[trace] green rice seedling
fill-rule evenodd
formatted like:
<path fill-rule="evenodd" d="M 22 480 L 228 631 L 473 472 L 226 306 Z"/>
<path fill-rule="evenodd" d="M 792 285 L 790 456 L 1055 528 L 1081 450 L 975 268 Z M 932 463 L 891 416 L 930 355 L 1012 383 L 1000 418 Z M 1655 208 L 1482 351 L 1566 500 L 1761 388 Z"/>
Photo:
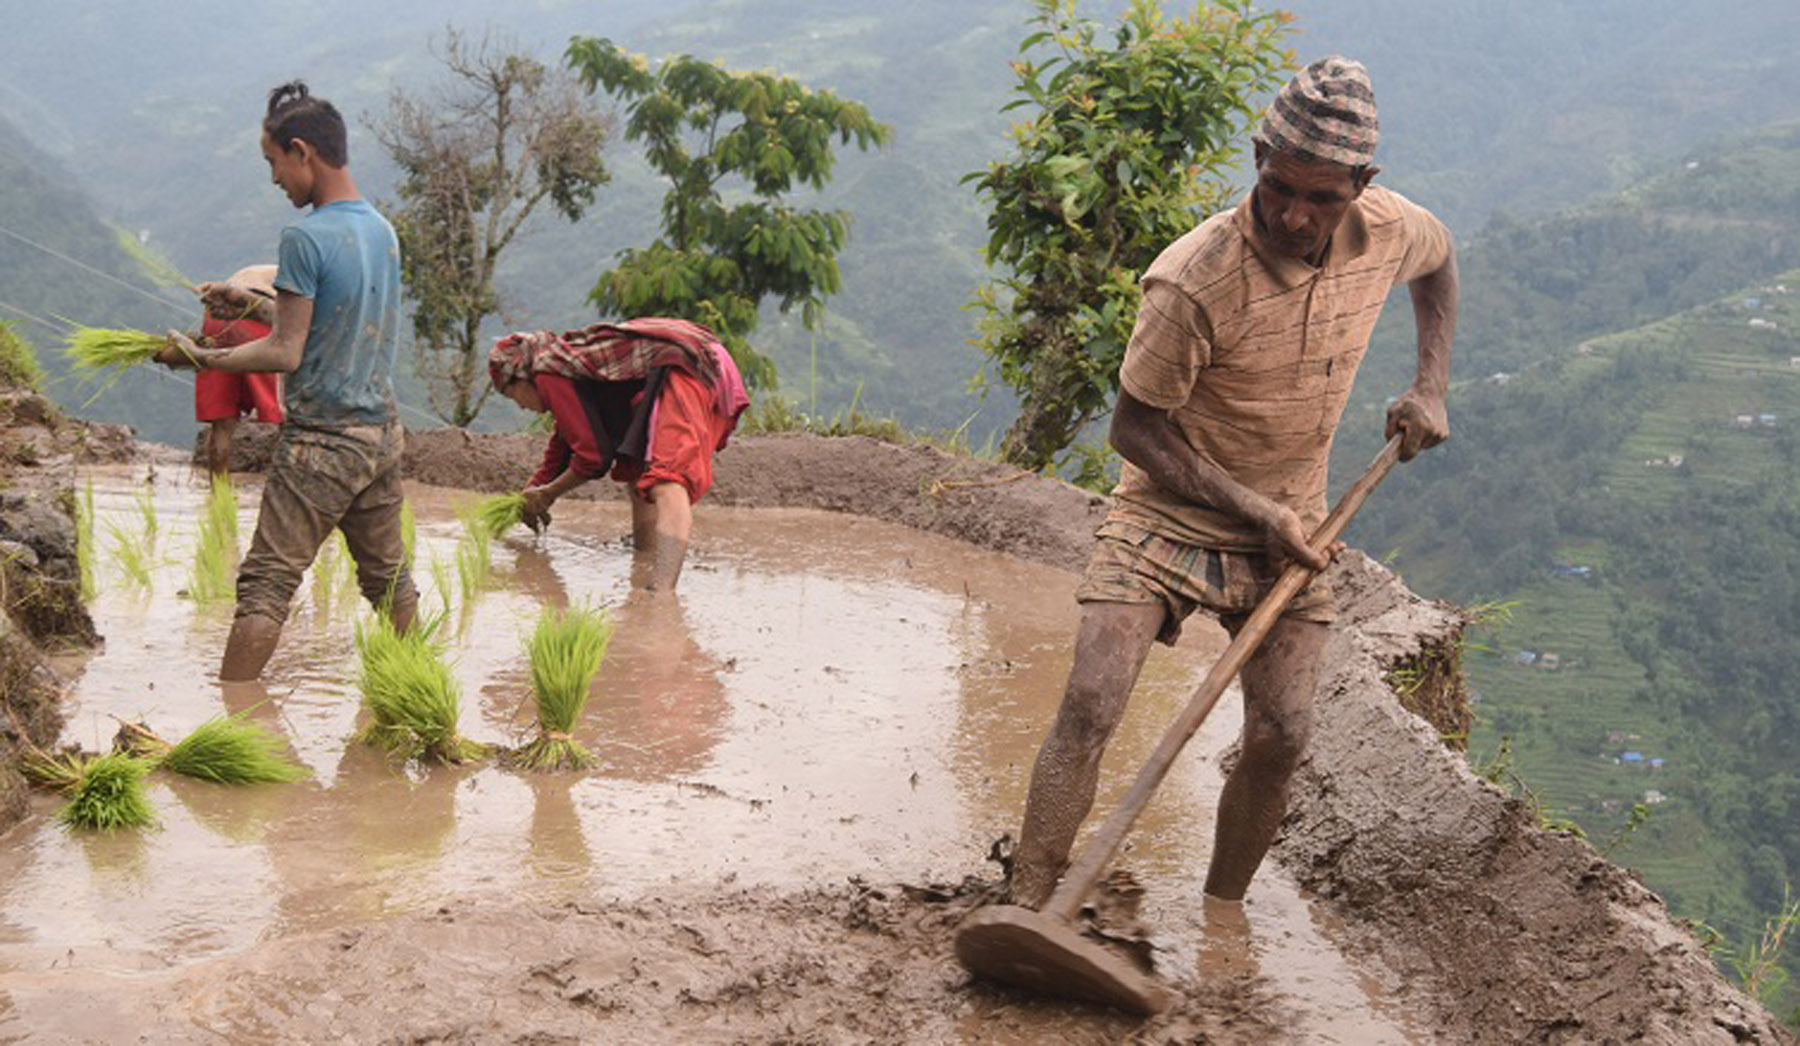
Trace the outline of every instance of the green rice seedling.
<path fill-rule="evenodd" d="M 109 520 L 107 526 L 113 542 L 112 552 L 114 561 L 130 584 L 143 589 L 150 589 L 152 581 L 150 552 L 140 535 L 128 531 L 117 522 Z"/>
<path fill-rule="evenodd" d="M 189 592 L 196 604 L 208 605 L 229 599 L 234 595 L 237 539 L 237 500 L 234 487 L 228 477 L 215 475 L 205 509 L 200 519 L 193 569 L 190 577 Z"/>
<path fill-rule="evenodd" d="M 404 563 L 410 570 L 415 562 L 417 543 L 417 523 L 416 514 L 409 498 L 402 501 L 400 513 L 400 522 L 404 553 Z"/>
<path fill-rule="evenodd" d="M 442 619 L 422 624 L 405 634 L 397 633 L 386 615 L 377 615 L 370 625 L 357 627 L 356 643 L 361 656 L 359 683 L 369 720 L 357 735 L 358 739 L 402 758 L 417 757 L 427 761 L 459 763 L 487 758 L 488 747 L 461 737 L 456 730 L 460 713 L 459 688 L 434 637 Z"/>
<path fill-rule="evenodd" d="M 152 767 L 148 761 L 128 754 L 115 752 L 84 759 L 77 783 L 72 786 L 70 800 L 56 815 L 57 823 L 72 829 L 106 831 L 154 825 L 156 819 L 143 781 Z"/>
<path fill-rule="evenodd" d="M 84 602 L 90 602 L 98 595 L 97 578 L 94 564 L 95 534 L 95 517 L 93 480 L 89 479 L 84 484 L 82 496 L 76 501 L 76 529 L 77 555 L 81 596 Z"/>
<path fill-rule="evenodd" d="M 456 548 L 456 567 L 464 605 L 470 606 L 487 581 L 492 569 L 491 542 L 489 531 L 476 520 L 471 510 L 460 514 L 465 531 Z"/>
<path fill-rule="evenodd" d="M 150 545 L 154 545 L 155 539 L 159 531 L 159 520 L 151 487 L 147 485 L 137 495 L 136 502 L 143 531 Z"/>
<path fill-rule="evenodd" d="M 429 573 L 433 586 L 443 603 L 443 614 L 448 617 L 452 606 L 449 562 L 434 552 L 429 563 Z"/>
<path fill-rule="evenodd" d="M 249 717 L 246 711 L 208 720 L 180 741 L 167 749 L 156 761 L 157 768 L 220 784 L 243 784 L 298 781 L 307 777 L 309 772 L 292 760 L 282 739 Z"/>
<path fill-rule="evenodd" d="M 562 610 L 547 607 L 540 615 L 528 646 L 540 736 L 511 755 L 512 764 L 534 771 L 585 770 L 596 764 L 595 757 L 571 736 L 586 703 L 592 682 L 601 665 L 614 628 L 604 612 L 579 608 Z"/>
<path fill-rule="evenodd" d="M 467 512 L 464 518 L 465 527 L 479 529 L 491 539 L 497 539 L 523 520 L 524 498 L 521 493 L 509 493 L 484 499 Z"/>
<path fill-rule="evenodd" d="M 90 375 L 106 371 L 121 372 L 127 368 L 149 362 L 167 343 L 167 336 L 139 330 L 100 328 L 77 325 L 65 336 L 65 353 L 75 371 Z"/>
<path fill-rule="evenodd" d="M 345 539 L 340 531 L 334 533 L 333 538 L 324 544 L 313 565 L 313 597 L 321 615 L 328 618 L 334 605 L 349 606 L 356 591 L 356 566 Z"/>

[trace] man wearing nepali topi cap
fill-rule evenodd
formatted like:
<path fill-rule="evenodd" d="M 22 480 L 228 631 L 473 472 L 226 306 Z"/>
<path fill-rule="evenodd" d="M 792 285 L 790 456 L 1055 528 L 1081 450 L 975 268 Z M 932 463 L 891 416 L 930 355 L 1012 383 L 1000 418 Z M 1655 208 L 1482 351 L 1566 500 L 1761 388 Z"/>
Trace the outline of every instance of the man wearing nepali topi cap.
<path fill-rule="evenodd" d="M 1398 194 L 1372 185 L 1379 130 L 1374 92 L 1360 62 L 1329 56 L 1301 69 L 1273 100 L 1253 138 L 1257 182 L 1235 209 L 1213 216 L 1166 248 L 1143 276 L 1141 309 L 1122 366 L 1109 438 L 1125 462 L 1077 596 L 1081 609 L 1073 665 L 1059 712 L 1035 763 L 1009 886 L 1014 903 L 1041 908 L 1066 867 L 1070 847 L 1094 800 L 1100 759 L 1154 639 L 1173 644 L 1187 615 L 1204 608 L 1235 635 L 1290 558 L 1322 570 L 1341 544 L 1318 556 L 1306 543 L 1326 517 L 1326 467 L 1331 441 L 1390 286 L 1407 283 L 1414 307 L 1418 350 L 1416 379 L 1387 409 L 1387 436 L 1400 435 L 1402 461 L 1448 437 L 1445 397 L 1457 299 L 1457 275 L 1451 235 L 1433 215 Z M 1336 608 L 1328 583 L 1319 578 L 1296 596 L 1241 674 L 1245 708 L 1241 753 L 1223 789 L 1205 887 L 1209 901 L 1242 900 L 1286 810 L 1290 777 L 1306 748 L 1320 655 Z"/>

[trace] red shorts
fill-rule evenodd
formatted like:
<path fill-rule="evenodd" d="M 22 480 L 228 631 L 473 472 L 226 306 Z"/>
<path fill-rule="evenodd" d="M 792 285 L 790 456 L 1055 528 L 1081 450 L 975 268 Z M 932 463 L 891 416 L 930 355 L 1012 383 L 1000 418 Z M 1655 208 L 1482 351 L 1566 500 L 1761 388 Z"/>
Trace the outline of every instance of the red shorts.
<path fill-rule="evenodd" d="M 713 457 L 722 437 L 728 435 L 732 420 L 721 417 L 715 409 L 715 393 L 696 378 L 671 367 L 654 411 L 648 465 L 640 467 L 636 462 L 616 464 L 610 476 L 615 480 L 629 484 L 639 496 L 647 498 L 652 487 L 667 483 L 680 483 L 686 488 L 691 502 L 698 502 L 713 483 Z"/>
<path fill-rule="evenodd" d="M 257 420 L 277 424 L 283 421 L 278 375 L 273 373 L 236 373 L 210 370 L 197 372 L 195 390 L 195 417 L 200 422 L 236 419 L 254 413 Z"/>

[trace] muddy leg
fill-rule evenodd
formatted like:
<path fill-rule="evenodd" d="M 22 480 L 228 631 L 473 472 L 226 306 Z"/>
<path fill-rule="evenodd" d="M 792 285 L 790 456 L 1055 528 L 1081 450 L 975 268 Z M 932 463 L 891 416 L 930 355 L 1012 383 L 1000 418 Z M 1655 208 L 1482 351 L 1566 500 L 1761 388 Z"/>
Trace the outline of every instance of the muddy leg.
<path fill-rule="evenodd" d="M 1209 896 L 1230 901 L 1241 901 L 1286 812 L 1292 774 L 1304 754 L 1311 727 L 1313 694 L 1328 628 L 1321 624 L 1285 617 L 1279 619 L 1259 651 L 1248 661 L 1241 675 L 1246 704 L 1240 756 L 1225 784 L 1220 801 L 1214 847 L 1204 891 Z"/>
<path fill-rule="evenodd" d="M 212 420 L 209 424 L 206 443 L 206 454 L 209 473 L 213 476 L 228 476 L 230 469 L 230 447 L 234 431 L 238 423 L 236 418 Z"/>
<path fill-rule="evenodd" d="M 226 682 L 247 682 L 259 679 L 279 640 L 283 622 L 260 614 L 250 614 L 235 617 L 228 637 L 219 672 L 220 680 Z"/>
<path fill-rule="evenodd" d="M 633 571 L 634 586 L 650 591 L 670 592 L 675 588 L 684 561 L 692 524 L 692 509 L 687 489 L 679 483 L 660 483 L 649 490 L 649 508 L 646 520 L 639 516 L 639 498 L 633 497 L 634 550 Z"/>
<path fill-rule="evenodd" d="M 1065 867 L 1077 831 L 1093 805 L 1100 760 L 1165 615 L 1162 604 L 1083 603 L 1072 669 L 1058 715 L 1036 759 L 1018 845 L 1015 851 L 1011 891 L 1013 902 L 1037 909 L 1047 901 Z"/>

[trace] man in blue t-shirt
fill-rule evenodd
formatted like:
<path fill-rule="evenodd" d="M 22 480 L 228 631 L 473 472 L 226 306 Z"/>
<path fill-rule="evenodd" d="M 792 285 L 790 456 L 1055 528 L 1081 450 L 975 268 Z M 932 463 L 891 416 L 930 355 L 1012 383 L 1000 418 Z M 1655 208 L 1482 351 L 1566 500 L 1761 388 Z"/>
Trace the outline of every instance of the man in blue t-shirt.
<path fill-rule="evenodd" d="M 264 339 L 227 349 L 201 349 L 176 331 L 158 360 L 168 365 L 242 372 L 273 371 L 289 374 L 284 391 L 285 420 L 264 489 L 255 537 L 238 573 L 236 613 L 219 674 L 223 681 L 257 680 L 276 646 L 294 591 L 332 529 L 341 530 L 355 560 L 361 592 L 403 630 L 410 627 L 418 598 L 404 555 L 400 518 L 403 501 L 399 467 L 403 441 L 392 385 L 401 321 L 400 247 L 390 223 L 359 195 L 348 167 L 346 128 L 337 110 L 297 81 L 271 91 L 260 145 L 273 179 L 296 208 L 313 208 L 305 218 L 283 230 L 279 246 L 274 325 Z"/>

